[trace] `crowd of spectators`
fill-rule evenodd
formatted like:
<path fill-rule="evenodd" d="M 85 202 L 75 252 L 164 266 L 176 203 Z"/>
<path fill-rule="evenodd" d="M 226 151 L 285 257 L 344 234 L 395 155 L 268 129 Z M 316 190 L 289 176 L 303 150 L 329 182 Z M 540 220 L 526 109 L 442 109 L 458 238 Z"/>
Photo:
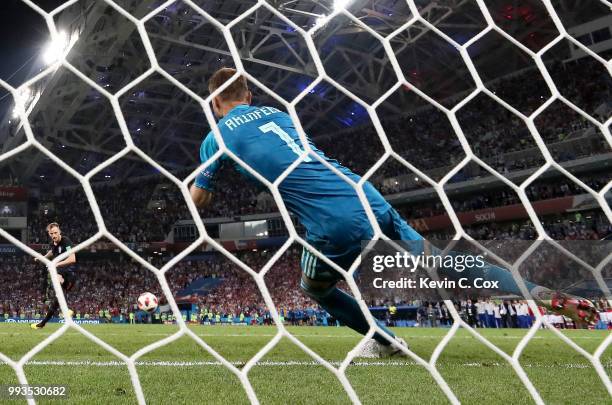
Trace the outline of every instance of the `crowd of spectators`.
<path fill-rule="evenodd" d="M 158 178 L 130 183 L 124 182 L 116 184 L 98 184 L 93 187 L 95 197 L 107 229 L 116 237 L 126 243 L 160 241 L 165 239 L 172 226 L 177 220 L 190 218 L 186 204 L 180 200 L 178 192 L 164 192 L 170 187 L 168 182 Z M 28 221 L 28 239 L 30 243 L 47 243 L 46 225 L 52 221 L 67 225 L 70 230 L 70 238 L 74 241 L 82 241 L 94 235 L 98 228 L 87 198 L 82 188 L 62 189 L 58 195 L 45 196 L 31 200 Z"/>
<path fill-rule="evenodd" d="M 123 254 L 104 253 L 102 257 L 96 258 L 77 259 L 78 270 L 78 287 L 67 294 L 68 305 L 76 313 L 90 317 L 98 317 L 101 309 L 113 315 L 123 315 L 126 320 L 129 313 L 135 311 L 138 295 L 147 290 L 159 297 L 164 297 L 161 288 L 154 274 Z M 257 285 L 249 274 L 219 254 L 206 260 L 184 259 L 165 274 L 171 291 L 175 295 L 194 281 L 201 278 L 215 278 L 221 281 L 209 294 L 190 297 L 191 302 L 214 313 L 238 315 L 242 313 L 248 316 L 255 313 L 262 314 L 269 313 Z M 6 287 L 0 291 L 0 318 L 5 315 L 17 317 L 22 315 L 28 318 L 43 315 L 53 294 L 45 267 L 26 256 L 2 256 L 0 260 L 0 284 Z M 266 284 L 276 306 L 284 313 L 295 309 L 314 308 L 315 304 L 298 289 L 300 273 L 298 266 L 300 250 L 290 248 L 266 275 Z M 269 258 L 260 252 L 238 252 L 237 257 L 257 272 Z"/>
<path fill-rule="evenodd" d="M 251 316 L 255 313 L 264 315 L 268 311 L 258 287 L 249 274 L 238 269 L 227 261 L 223 263 L 223 281 L 212 294 L 207 295 L 198 299 L 198 305 L 218 313 L 238 315 L 243 312 L 246 316 Z M 278 311 L 283 314 L 296 311 L 304 311 L 308 309 L 316 309 L 317 305 L 309 298 L 301 292 L 298 286 L 301 274 L 299 267 L 301 249 L 290 249 L 270 268 L 265 277 L 266 286 Z M 269 257 L 259 254 L 257 255 L 241 255 L 242 259 L 251 266 L 260 269 Z"/>
<path fill-rule="evenodd" d="M 160 297 L 164 297 L 155 275 L 124 254 L 102 252 L 97 254 L 87 253 L 85 257 L 78 259 L 78 288 L 68 294 L 68 304 L 76 313 L 96 317 L 103 311 L 111 315 L 123 315 L 127 320 L 127 315 L 135 310 L 138 295 L 147 290 Z M 165 276 L 174 295 L 198 279 L 211 278 L 220 280 L 207 294 L 188 296 L 189 301 L 208 313 L 223 316 L 269 317 L 269 312 L 257 284 L 251 276 L 224 256 L 217 254 L 204 259 L 187 257 L 167 272 Z M 6 286 L 0 292 L 0 316 L 12 316 L 33 317 L 43 315 L 48 303 L 48 285 L 46 269 L 29 257 L 2 255 L 0 259 L 0 285 Z M 291 321 L 292 315 L 320 310 L 315 303 L 299 290 L 301 248 L 289 248 L 265 275 L 266 286 L 276 307 L 282 315 Z M 547 217 L 543 222 L 545 229 L 557 239 L 571 240 L 582 239 L 599 239 L 604 233 L 612 233 L 612 228 L 603 214 L 589 211 Z M 567 259 L 558 254 L 553 261 L 549 256 L 526 267 L 524 277 L 542 285 L 554 279 L 557 286 L 568 284 L 577 277 L 584 280 L 592 278 L 585 269 L 578 266 L 562 266 Z M 515 223 L 480 225 L 469 230 L 482 232 L 480 239 L 533 239 L 535 231 L 527 225 Z M 254 271 L 258 273 L 272 256 L 274 251 L 236 251 L 236 256 Z M 427 238 L 442 239 L 453 236 L 430 233 Z M 431 319 L 427 308 L 420 316 L 423 320 Z M 151 262 L 155 265 L 163 265 L 163 259 L 157 258 Z M 438 314 L 444 312 L 442 307 L 434 309 Z M 538 260 L 539 256 L 535 255 L 528 260 Z M 568 277 L 568 282 L 564 283 L 564 277 Z"/>
<path fill-rule="evenodd" d="M 231 217 L 254 214 L 267 213 L 277 211 L 276 205 L 264 204 L 257 204 L 258 194 L 265 190 L 263 185 L 256 180 L 242 175 L 235 169 L 235 165 L 230 162 L 226 162 L 217 175 L 214 187 L 214 191 L 215 195 L 210 206 L 205 208 L 200 211 L 203 216 L 208 217 Z"/>
<path fill-rule="evenodd" d="M 584 58 L 561 64 L 556 62 L 549 71 L 552 78 L 562 95 L 581 108 L 586 112 L 601 122 L 605 122 L 609 117 L 610 111 L 609 100 L 611 99 L 612 91 L 610 76 L 609 72 L 604 65 L 592 58 Z M 608 109 L 600 109 L 603 103 L 608 105 Z"/>
<path fill-rule="evenodd" d="M 82 241 L 94 235 L 97 231 L 97 227 L 88 201 L 81 188 L 62 189 L 58 195 L 48 196 L 44 198 L 30 198 L 27 222 L 28 226 L 28 242 L 36 244 L 47 243 L 49 239 L 46 231 L 46 227 L 50 222 L 69 223 L 70 233 L 70 238 L 74 241 Z"/>
<path fill-rule="evenodd" d="M 108 230 L 124 242 L 131 243 L 164 240 L 177 220 L 191 218 L 181 195 L 173 184 L 158 175 L 150 179 L 131 183 L 94 183 L 94 192 Z M 536 149 L 535 142 L 521 119 L 486 95 L 480 94 L 457 112 L 458 121 L 475 154 L 503 174 L 540 166 L 544 162 L 540 153 L 516 153 Z M 433 107 L 421 104 L 420 108 L 408 115 L 381 114 L 381 121 L 395 151 L 437 181 L 466 155 L 446 115 Z M 98 229 L 87 200 L 81 188 L 63 190 L 53 195 L 44 195 L 31 200 L 28 212 L 28 242 L 41 244 L 47 240 L 45 225 L 51 222 L 69 223 L 70 237 L 79 242 L 93 235 Z M 554 158 L 561 162 L 608 152 L 610 148 L 597 129 L 579 114 L 560 101 L 555 101 L 536 118 L 535 125 L 547 144 L 568 140 L 579 140 L 569 148 L 550 148 Z M 227 162 L 219 174 L 212 204 L 199 212 L 204 218 L 229 217 L 277 211 L 276 204 L 257 182 L 245 178 Z M 380 157 L 384 150 L 372 126 L 362 126 L 345 133 L 315 139 L 314 144 L 330 156 L 359 174 L 364 174 Z M 599 119 L 598 107 L 610 99 L 610 86 L 593 87 L 588 95 L 579 90 L 585 85 L 584 73 L 592 83 L 598 82 L 600 73 L 591 59 L 578 62 L 551 65 L 551 76 L 563 84 L 561 92 Z M 525 113 L 533 113 L 550 95 L 546 88 L 525 86 L 525 82 L 542 84 L 534 76 L 534 71 L 528 71 L 487 84 L 497 95 Z M 512 191 L 492 190 L 452 199 L 453 208 L 459 212 L 487 207 L 519 203 L 518 197 Z M 418 185 L 408 182 L 388 182 L 389 178 L 410 174 L 408 169 L 393 159 L 389 159 L 371 178 L 385 195 L 427 185 L 422 181 Z M 574 182 L 565 179 L 535 183 L 526 190 L 531 201 L 582 192 Z M 444 209 L 440 203 L 428 201 L 420 204 L 408 204 L 400 210 L 408 219 L 444 214 Z M 489 175 L 485 170 L 472 163 L 453 178 L 451 182 Z M 581 178 L 597 190 L 610 180 L 605 174 L 596 178 Z M 584 140 L 580 134 L 588 129 L 594 129 Z"/>
<path fill-rule="evenodd" d="M 456 212 L 463 212 L 495 207 L 500 207 L 522 203 L 517 194 L 508 187 L 502 188 L 489 187 L 491 188 L 476 193 L 454 194 L 449 197 L 451 204 Z M 542 181 L 536 181 L 525 189 L 528 198 L 531 202 L 588 193 L 582 187 L 568 178 L 563 177 Z M 445 214 L 446 210 L 439 199 L 438 200 L 406 204 L 398 207 L 403 216 L 408 219 L 423 218 Z M 610 175 L 607 171 L 586 176 L 581 176 L 581 180 L 588 186 L 597 191 L 601 190 L 610 180 Z"/>
<path fill-rule="evenodd" d="M 481 94 L 457 112 L 458 121 L 474 153 L 502 174 L 539 166 L 544 160 L 525 123 L 517 116 L 489 97 Z M 455 166 L 465 155 L 459 140 L 445 115 L 432 106 L 410 115 L 382 116 L 381 121 L 391 145 L 398 154 L 437 181 L 442 176 L 436 169 Z M 610 148 L 599 131 L 581 115 L 560 101 L 555 101 L 536 117 L 535 126 L 552 153 L 553 158 L 560 162 L 610 152 Z M 384 149 L 372 125 L 353 129 L 345 133 L 317 139 L 315 143 L 325 153 L 359 174 L 363 174 L 382 156 Z M 525 82 L 533 83 L 540 82 L 532 79 L 533 71 L 527 71 L 517 76 L 500 80 L 489 87 L 499 96 L 526 113 L 531 113 L 551 96 L 548 90 L 525 86 Z M 584 108 L 597 119 L 605 120 L 610 110 L 608 104 L 612 91 L 609 85 L 604 85 L 585 97 L 570 97 L 578 106 Z M 406 186 L 383 184 L 385 179 L 408 173 L 408 169 L 396 163 L 384 164 L 374 175 L 371 180 L 385 192 L 395 192 L 404 191 Z M 550 147 L 553 143 L 580 136 L 588 129 L 593 130 L 588 140 L 570 148 Z M 552 67 L 560 80 L 567 77 L 579 76 L 576 65 L 570 64 L 569 68 L 559 64 Z M 583 80 L 572 79 L 563 82 L 562 94 L 579 95 Z M 589 75 L 600 74 L 593 61 L 581 61 L 580 71 L 590 65 Z M 600 106 L 604 112 L 600 115 L 594 111 Z M 527 156 L 515 152 L 530 150 Z M 488 174 L 482 169 L 478 175 Z M 603 83 L 594 78 L 592 83 Z M 519 108 L 518 99 L 525 108 Z"/>
<path fill-rule="evenodd" d="M 170 183 L 151 180 L 138 183 L 138 193 L 124 184 L 93 187 L 103 217 L 108 230 L 125 243 L 163 241 L 178 220 L 192 218 L 178 190 Z M 47 243 L 46 225 L 51 222 L 58 222 L 66 227 L 69 237 L 76 243 L 82 242 L 96 233 L 98 228 L 84 193 L 79 189 L 65 189 L 51 199 L 32 199 L 28 211 L 28 242 L 33 243 Z M 508 187 L 500 188 L 493 187 L 476 193 L 450 194 L 450 201 L 456 213 L 522 203 L 516 193 Z M 247 193 L 242 201 L 233 198 L 231 187 L 216 194 L 212 210 L 199 213 L 204 217 L 240 215 L 276 211 L 275 204 Z M 587 193 L 577 184 L 564 176 L 549 179 L 538 180 L 525 189 L 530 202 Z M 408 220 L 444 215 L 446 211 L 440 200 L 402 203 L 395 208 Z M 518 222 L 511 225 L 492 224 L 481 226 L 478 232 L 479 237 L 487 237 L 493 232 L 507 234 L 507 238 L 525 236 L 526 229 Z M 582 181 L 594 190 L 600 190 L 609 182 L 609 173 L 605 171 L 579 176 Z M 236 206 L 243 204 L 243 209 L 232 212 L 231 205 L 225 206 L 225 201 L 233 201 Z M 552 227 L 553 235 L 564 237 L 568 235 Z M 240 187 L 236 181 L 233 187 Z M 254 197 L 252 202 L 244 203 Z M 581 229 L 569 229 L 575 232 Z M 599 230 L 597 235 L 605 231 Z"/>
<path fill-rule="evenodd" d="M 95 182 L 93 189 L 107 229 L 123 242 L 134 243 L 164 240 L 177 220 L 192 218 L 175 185 L 156 175 L 150 179 L 131 183 Z M 536 144 L 522 120 L 487 96 L 479 95 L 457 112 L 457 119 L 474 153 L 502 174 L 539 166 L 544 161 L 539 153 L 519 153 L 535 150 Z M 163 296 L 155 276 L 130 258 L 106 256 L 79 260 L 79 287 L 68 295 L 69 306 L 79 313 L 97 317 L 101 312 L 126 315 L 135 310 L 137 296 L 145 290 Z M 392 146 L 397 153 L 438 181 L 446 171 L 441 169 L 455 165 L 465 156 L 461 144 L 445 114 L 430 106 L 406 115 L 381 115 L 381 122 Z M 253 278 L 227 259 L 219 256 L 205 260 L 184 259 L 166 274 L 173 294 L 201 278 L 220 279 L 216 287 L 206 295 L 191 297 L 197 306 L 215 314 L 252 316 L 269 312 Z M 54 194 L 32 198 L 28 204 L 28 243 L 48 243 L 45 227 L 50 221 L 65 224 L 71 239 L 78 243 L 92 236 L 98 229 L 88 202 L 81 188 L 66 188 Z M 28 257 L 4 255 L 0 257 L 0 285 L 6 286 L 0 292 L 0 315 L 35 317 L 44 313 L 47 303 L 47 271 Z M 557 100 L 537 117 L 535 125 L 546 144 L 581 140 L 570 148 L 550 148 L 553 156 L 559 162 L 610 152 L 610 147 L 597 131 L 587 134 L 594 127 L 579 114 Z M 258 182 L 246 179 L 226 163 L 219 176 L 212 205 L 199 212 L 204 217 L 231 217 L 276 211 L 276 205 L 263 197 Z M 552 66 L 551 73 L 562 94 L 598 119 L 602 119 L 601 108 L 612 95 L 609 86 L 591 86 L 601 81 L 599 69 L 589 69 L 589 60 Z M 383 155 L 384 149 L 373 128 L 365 126 L 346 133 L 314 140 L 317 147 L 358 174 L 363 174 Z M 318 310 L 317 305 L 299 290 L 300 249 L 290 249 L 266 274 L 266 286 L 282 316 L 292 313 Z M 545 217 L 542 223 L 549 237 L 559 240 L 598 240 L 612 233 L 612 226 L 602 211 L 579 211 Z M 468 323 L 478 327 L 520 327 L 518 316 L 530 316 L 521 302 L 464 302 L 457 303 L 457 308 Z M 551 95 L 545 87 L 526 86 L 535 72 L 528 72 L 492 83 L 489 87 L 497 95 L 527 115 L 535 111 Z M 490 188 L 477 193 L 453 194 L 450 202 L 457 213 L 521 203 L 514 191 Z M 500 223 L 486 223 L 466 227 L 466 231 L 477 240 L 535 239 L 537 234 L 532 222 L 526 220 Z M 585 193 L 575 182 L 564 177 L 536 181 L 525 190 L 530 202 Z M 384 180 L 411 173 L 402 165 L 391 159 L 372 176 L 372 181 L 386 194 L 404 191 L 411 186 L 400 183 L 390 185 Z M 450 323 L 449 310 L 441 303 L 419 303 L 417 323 L 433 325 Z M 406 219 L 425 218 L 446 213 L 442 203 L 427 201 L 398 207 Z M 271 256 L 260 252 L 239 252 L 236 256 L 257 272 Z M 554 277 L 556 262 L 538 263 L 528 276 L 536 280 Z M 591 189 L 600 190 L 610 181 L 608 172 L 579 176 Z M 455 232 L 450 229 L 424 234 L 432 239 L 451 239 Z M 482 176 L 488 172 L 471 167 L 469 176 L 464 169 L 457 178 L 466 179 Z M 2 186 L 16 185 L 7 179 Z"/>
<path fill-rule="evenodd" d="M 612 225 L 601 210 L 590 210 L 581 212 L 550 215 L 543 218 L 542 225 L 547 234 L 554 240 L 599 240 L 612 234 Z M 533 240 L 537 238 L 537 231 L 530 220 L 525 219 L 511 222 L 496 222 L 463 226 L 466 233 L 477 240 Z M 445 230 L 425 232 L 423 236 L 433 240 L 451 240 L 456 232 L 450 228 Z"/>
<path fill-rule="evenodd" d="M 108 260 L 84 261 L 78 260 L 79 274 L 78 287 L 67 295 L 68 306 L 76 312 L 97 316 L 100 309 L 120 309 L 124 313 L 132 308 L 139 294 L 155 286 L 151 275 L 146 274 L 147 270 L 141 269 L 133 263 L 116 260 Z M 48 281 L 48 274 L 45 267 L 36 263 L 28 256 L 2 257 L 0 264 L 0 281 L 5 287 L 0 294 L 0 315 L 8 314 L 15 317 L 24 316 L 30 318 L 40 317 L 46 312 L 50 299 L 53 295 L 52 287 Z"/>

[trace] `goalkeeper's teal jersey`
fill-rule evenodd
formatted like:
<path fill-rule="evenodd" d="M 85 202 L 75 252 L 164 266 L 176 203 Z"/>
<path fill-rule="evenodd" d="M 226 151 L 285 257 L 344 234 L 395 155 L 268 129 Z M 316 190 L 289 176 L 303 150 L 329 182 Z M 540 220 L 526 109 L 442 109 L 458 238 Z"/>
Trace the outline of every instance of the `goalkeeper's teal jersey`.
<path fill-rule="evenodd" d="M 339 177 L 311 155 L 296 167 L 279 185 L 279 191 L 288 210 L 296 215 L 307 231 L 308 237 L 331 241 L 335 244 L 349 243 L 363 239 L 369 239 L 367 235 L 371 234 L 371 228 L 363 207 L 353 187 Z M 272 107 L 257 107 L 241 105 L 234 108 L 218 122 L 222 138 L 227 148 L 270 182 L 279 177 L 303 152 L 301 141 L 289 115 Z M 365 194 L 377 218 L 382 218 L 391 207 L 382 196 L 370 183 L 366 182 L 364 186 Z M 215 175 L 223 160 L 228 160 L 228 156 L 224 155 L 211 164 L 196 177 L 196 187 L 212 190 Z M 200 149 L 200 158 L 203 163 L 213 156 L 220 149 L 212 132 L 205 137 Z M 312 149 L 330 164 L 355 182 L 359 181 L 360 177 L 341 165 L 335 160 L 328 158 L 311 144 Z M 248 172 L 236 165 L 239 171 L 248 176 Z"/>

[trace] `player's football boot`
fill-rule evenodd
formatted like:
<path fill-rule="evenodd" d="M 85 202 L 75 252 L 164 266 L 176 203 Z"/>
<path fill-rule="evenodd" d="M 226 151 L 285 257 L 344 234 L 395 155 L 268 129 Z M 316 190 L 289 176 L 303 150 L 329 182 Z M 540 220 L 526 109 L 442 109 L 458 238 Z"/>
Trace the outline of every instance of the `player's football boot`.
<path fill-rule="evenodd" d="M 557 314 L 571 318 L 577 325 L 595 325 L 599 319 L 599 315 L 593 303 L 589 300 L 576 296 L 559 292 L 541 288 L 543 289 L 534 289 L 531 293 L 538 304 L 543 306 Z"/>
<path fill-rule="evenodd" d="M 44 328 L 45 325 L 41 323 L 36 323 L 38 324 L 30 324 L 31 329 L 35 330 Z M 74 312 L 73 311 L 69 309 L 68 312 L 68 313 L 71 318 Z"/>
<path fill-rule="evenodd" d="M 361 351 L 356 357 L 361 358 L 404 358 L 408 357 L 397 345 L 395 342 L 390 345 L 383 345 L 374 339 L 370 339 L 364 346 Z M 404 339 L 397 337 L 395 339 L 398 343 L 408 349 L 408 346 Z"/>

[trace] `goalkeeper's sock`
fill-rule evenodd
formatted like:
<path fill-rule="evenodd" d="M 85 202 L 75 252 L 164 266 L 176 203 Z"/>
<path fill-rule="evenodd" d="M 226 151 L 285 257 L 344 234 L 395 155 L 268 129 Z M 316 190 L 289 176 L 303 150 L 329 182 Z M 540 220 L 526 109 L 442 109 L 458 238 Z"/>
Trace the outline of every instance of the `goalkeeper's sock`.
<path fill-rule="evenodd" d="M 357 301 L 352 297 L 340 289 L 335 287 L 330 290 L 320 291 L 314 291 L 308 287 L 301 283 L 302 288 L 307 294 L 318 302 L 320 306 L 324 309 L 331 315 L 352 329 L 363 335 L 367 333 L 370 327 Z M 373 337 L 379 343 L 386 346 L 391 343 L 376 331 Z M 379 322 L 376 323 L 392 338 L 396 337 L 393 333 Z"/>
<path fill-rule="evenodd" d="M 42 327 L 50 320 L 59 307 L 59 302 L 57 298 L 54 298 L 53 302 L 51 304 L 47 313 L 45 317 L 38 325 Z"/>

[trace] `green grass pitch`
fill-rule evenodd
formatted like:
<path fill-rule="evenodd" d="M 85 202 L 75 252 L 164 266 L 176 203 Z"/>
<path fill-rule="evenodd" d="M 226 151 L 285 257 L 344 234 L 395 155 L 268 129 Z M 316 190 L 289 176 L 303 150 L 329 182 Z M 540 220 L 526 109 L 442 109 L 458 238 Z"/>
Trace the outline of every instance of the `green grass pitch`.
<path fill-rule="evenodd" d="M 69 400 L 39 400 L 38 403 L 73 404 L 128 404 L 136 402 L 127 367 L 111 354 L 73 329 L 69 330 L 35 356 L 24 368 L 29 384 L 65 384 L 69 386 Z M 137 367 L 147 404 L 240 404 L 249 402 L 238 379 L 191 339 L 183 337 L 140 358 Z M 463 404 L 534 403 L 525 387 L 507 362 L 464 330 L 459 330 L 438 359 L 438 370 Z M 335 376 L 312 359 L 288 339 L 284 338 L 248 374 L 261 404 L 349 404 L 348 397 Z M 540 330 L 528 344 L 520 358 L 521 364 L 546 403 L 559 404 L 593 404 L 612 403 L 604 384 L 586 359 L 550 331 Z M 441 404 L 449 402 L 426 370 L 409 359 L 380 360 L 358 359 L 347 371 L 348 378 L 364 404 Z M 189 327 L 219 353 L 239 367 L 261 349 L 277 332 L 274 327 L 196 326 Z M 84 327 L 126 355 L 178 331 L 175 325 L 92 325 Z M 345 327 L 289 327 L 288 331 L 324 358 L 338 364 L 361 337 Z M 15 361 L 59 327 L 51 324 L 41 331 L 31 331 L 27 325 L 0 325 L 0 351 Z M 448 329 L 423 329 L 401 328 L 394 331 L 407 340 L 415 353 L 428 360 Z M 516 330 L 478 330 L 491 342 L 510 355 L 527 331 Z M 565 331 L 566 336 L 592 354 L 608 335 L 609 331 Z M 16 384 L 16 374 L 5 364 L 0 362 L 0 384 Z M 612 346 L 600 358 L 609 377 L 612 368 Z M 0 400 L 0 403 L 16 404 L 20 401 Z"/>

